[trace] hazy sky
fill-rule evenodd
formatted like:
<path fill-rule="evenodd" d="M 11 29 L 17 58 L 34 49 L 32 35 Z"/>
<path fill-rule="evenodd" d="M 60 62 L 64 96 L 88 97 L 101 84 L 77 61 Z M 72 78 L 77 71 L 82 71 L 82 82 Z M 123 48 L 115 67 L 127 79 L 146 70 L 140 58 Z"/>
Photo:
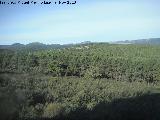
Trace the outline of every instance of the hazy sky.
<path fill-rule="evenodd" d="M 30 42 L 36 42 L 36 41 L 49 44 L 55 44 L 59 43 L 61 44 L 82 42 L 83 41 L 105 42 L 119 40 L 127 40 L 147 38 L 153 38 L 160 37 L 160 0 L 77 0 L 77 4 L 73 5 L 53 5 L 55 4 L 48 5 L 39 5 L 41 4 L 33 5 L 0 5 L 0 44 L 10 44 L 19 42 L 20 43 L 26 44 Z M 14 0 L 0 0 L 1 1 L 16 1 Z M 52 1 L 57 1 L 55 0 L 49 0 Z"/>

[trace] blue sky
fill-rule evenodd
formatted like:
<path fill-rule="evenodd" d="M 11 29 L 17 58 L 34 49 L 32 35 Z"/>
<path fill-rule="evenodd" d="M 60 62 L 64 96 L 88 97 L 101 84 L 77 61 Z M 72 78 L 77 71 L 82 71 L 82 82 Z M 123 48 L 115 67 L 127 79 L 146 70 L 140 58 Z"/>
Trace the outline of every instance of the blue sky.
<path fill-rule="evenodd" d="M 76 43 L 86 41 L 101 42 L 105 42 L 123 40 L 130 40 L 148 38 L 155 38 L 160 37 L 160 0 L 87 0 L 77 0 L 77 4 L 73 5 L 25 5 L 0 5 L 0 44 L 6 44 L 21 43 L 26 44 L 32 42 L 41 42 L 47 44 L 59 44 Z M 57 0 L 50 0 L 55 1 Z M 17 1 L 13 0 L 11 1 Z"/>

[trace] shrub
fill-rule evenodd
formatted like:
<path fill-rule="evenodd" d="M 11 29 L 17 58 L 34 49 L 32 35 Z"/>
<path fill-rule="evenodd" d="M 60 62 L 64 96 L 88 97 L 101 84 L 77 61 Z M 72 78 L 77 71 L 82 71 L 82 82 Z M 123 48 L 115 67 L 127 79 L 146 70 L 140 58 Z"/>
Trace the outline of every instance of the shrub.
<path fill-rule="evenodd" d="M 47 118 L 51 118 L 60 117 L 58 116 L 62 115 L 63 110 L 63 106 L 61 104 L 57 103 L 49 103 L 44 110 L 44 112 L 43 117 Z"/>

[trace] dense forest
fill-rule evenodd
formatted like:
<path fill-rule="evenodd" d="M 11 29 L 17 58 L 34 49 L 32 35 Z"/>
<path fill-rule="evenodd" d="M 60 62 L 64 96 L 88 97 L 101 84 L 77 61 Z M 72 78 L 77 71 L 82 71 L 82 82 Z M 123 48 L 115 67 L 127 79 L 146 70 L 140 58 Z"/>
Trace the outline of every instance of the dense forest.
<path fill-rule="evenodd" d="M 0 114 L 1 120 L 58 120 L 160 120 L 160 110 L 160 45 L 125 45 L 102 43 L 86 43 L 84 44 L 80 44 L 62 47 L 54 48 L 49 47 L 41 49 L 26 49 L 16 50 L 4 48 L 0 50 Z"/>

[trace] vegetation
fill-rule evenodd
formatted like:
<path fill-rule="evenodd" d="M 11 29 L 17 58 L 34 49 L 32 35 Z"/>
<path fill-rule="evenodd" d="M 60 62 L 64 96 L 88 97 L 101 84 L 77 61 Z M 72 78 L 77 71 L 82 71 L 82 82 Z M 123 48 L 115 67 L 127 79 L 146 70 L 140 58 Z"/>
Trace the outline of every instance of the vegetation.
<path fill-rule="evenodd" d="M 160 98 L 159 94 L 160 82 L 160 46 L 142 45 L 114 45 L 102 43 L 97 44 L 86 44 L 76 45 L 68 48 L 36 51 L 34 50 L 29 51 L 24 50 L 20 51 L 15 51 L 4 49 L 0 51 L 0 116 L 2 120 L 37 120 L 41 119 L 48 120 L 52 119 L 59 120 L 118 120 L 139 120 L 143 119 L 150 120 L 156 120 L 160 119 L 160 106 L 159 102 Z"/>
<path fill-rule="evenodd" d="M 78 46 L 71 48 L 62 49 L 54 50 L 50 50 L 34 52 L 18 52 L 8 51 L 4 50 L 0 52 L 0 68 L 1 72 L 27 73 L 34 73 L 49 74 L 55 77 L 59 76 L 63 77 L 66 76 L 89 77 L 97 79 L 98 78 L 105 78 L 114 80 L 137 81 L 144 81 L 151 82 L 160 80 L 160 74 L 159 76 L 160 68 L 160 56 L 158 51 L 160 51 L 160 46 L 138 45 L 121 45 L 99 44 L 92 44 L 94 45 L 82 46 Z"/>
<path fill-rule="evenodd" d="M 121 44 L 138 44 L 145 45 L 143 44 L 156 45 L 160 45 L 160 38 L 152 38 L 148 39 L 144 39 L 132 40 L 131 41 L 127 40 L 123 41 L 118 41 L 114 43 Z"/>

